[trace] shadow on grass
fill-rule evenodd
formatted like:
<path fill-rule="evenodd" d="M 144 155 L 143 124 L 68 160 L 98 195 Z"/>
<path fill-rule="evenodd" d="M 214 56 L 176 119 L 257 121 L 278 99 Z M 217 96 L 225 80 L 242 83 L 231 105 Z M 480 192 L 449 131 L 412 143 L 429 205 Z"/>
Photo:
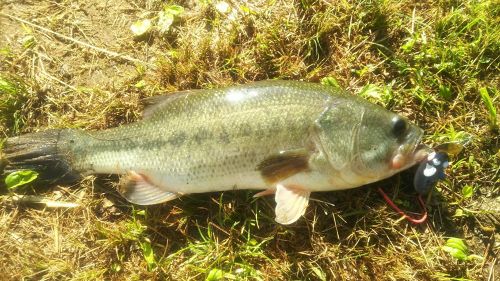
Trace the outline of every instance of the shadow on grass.
<path fill-rule="evenodd" d="M 323 246 L 325 250 L 335 244 L 340 253 L 330 253 L 328 258 L 351 259 L 353 264 L 368 257 L 367 247 L 384 247 L 396 240 L 403 240 L 400 234 L 410 227 L 416 232 L 424 232 L 428 227 L 451 236 L 461 232 L 452 221 L 452 214 L 440 209 L 440 205 L 430 206 L 430 217 L 428 223 L 414 226 L 405 221 L 397 221 L 400 216 L 390 209 L 376 191 L 376 187 L 381 187 L 404 209 L 411 213 L 420 213 L 415 192 L 411 187 L 411 171 L 380 182 L 356 189 L 335 192 L 313 193 L 310 203 L 305 215 L 292 225 L 284 226 L 277 224 L 274 220 L 274 198 L 270 196 L 262 198 L 252 198 L 256 191 L 242 190 L 188 195 L 166 203 L 154 206 L 132 206 L 112 188 L 110 178 L 99 178 L 96 182 L 96 191 L 105 193 L 107 198 L 116 206 L 125 217 L 132 218 L 137 210 L 145 210 L 147 215 L 136 218 L 147 227 L 147 234 L 156 253 L 164 253 L 160 259 L 184 250 L 190 245 L 205 243 L 227 247 L 230 254 L 234 254 L 234 260 L 238 262 L 242 245 L 251 243 L 260 245 L 262 254 L 271 259 L 287 260 L 293 264 L 309 255 L 317 255 Z M 335 256 L 347 253 L 350 255 L 345 257 Z M 255 259 L 263 259 L 261 255 Z"/>
<path fill-rule="evenodd" d="M 243 266 L 262 272 L 266 277 L 266 270 L 280 269 L 285 279 L 309 276 L 313 267 L 325 269 L 330 268 L 334 272 L 344 269 L 341 274 L 353 275 L 359 266 L 364 266 L 363 272 L 368 278 L 383 275 L 372 259 L 375 254 L 391 256 L 391 245 L 396 244 L 401 253 L 414 253 L 400 256 L 407 262 L 412 262 L 420 256 L 405 242 L 430 229 L 447 235 L 459 237 L 463 235 L 452 221 L 452 215 L 441 208 L 442 202 L 435 206 L 430 206 L 430 218 L 427 224 L 413 226 L 405 221 L 398 221 L 399 215 L 389 209 L 375 188 L 382 187 L 401 208 L 410 212 L 420 212 L 411 183 L 412 170 L 372 185 L 344 191 L 314 193 L 305 215 L 292 225 L 284 226 L 274 222 L 274 197 L 252 198 L 256 191 L 243 190 L 189 195 L 163 204 L 152 206 L 135 206 L 127 202 L 113 187 L 119 181 L 116 176 L 99 177 L 93 181 L 94 197 L 84 201 L 85 208 L 89 208 L 95 217 L 91 223 L 95 224 L 89 232 L 95 234 L 99 241 L 109 241 L 109 246 L 103 246 L 102 250 L 112 256 L 118 251 L 126 260 L 137 254 L 142 255 L 139 246 L 146 241 L 150 244 L 160 271 L 154 271 L 167 279 L 174 276 L 168 271 L 181 266 L 190 275 L 202 276 L 215 267 L 230 273 Z M 47 186 L 26 190 L 31 194 L 47 194 L 53 187 Z M 102 201 L 111 202 L 112 207 L 103 207 Z M 81 185 L 87 190 L 91 179 Z M 143 226 L 144 232 L 133 234 Z M 21 210 L 34 207 L 21 206 Z M 128 228 L 132 223 L 136 228 Z M 333 272 L 328 276 L 337 276 Z"/>

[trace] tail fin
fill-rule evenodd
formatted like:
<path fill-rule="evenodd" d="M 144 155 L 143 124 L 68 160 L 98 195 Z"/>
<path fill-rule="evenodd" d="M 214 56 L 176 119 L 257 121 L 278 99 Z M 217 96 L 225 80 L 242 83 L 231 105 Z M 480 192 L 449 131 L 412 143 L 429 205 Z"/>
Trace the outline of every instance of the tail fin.
<path fill-rule="evenodd" d="M 78 174 L 73 171 L 67 158 L 58 148 L 59 142 L 63 134 L 69 133 L 69 130 L 54 129 L 10 138 L 4 143 L 3 153 L 4 161 L 4 172 L 7 173 L 19 170 L 27 169 L 37 171 L 41 180 L 62 181 L 66 182 L 74 181 L 78 178 Z M 0 158 L 0 168 L 2 166 Z"/>

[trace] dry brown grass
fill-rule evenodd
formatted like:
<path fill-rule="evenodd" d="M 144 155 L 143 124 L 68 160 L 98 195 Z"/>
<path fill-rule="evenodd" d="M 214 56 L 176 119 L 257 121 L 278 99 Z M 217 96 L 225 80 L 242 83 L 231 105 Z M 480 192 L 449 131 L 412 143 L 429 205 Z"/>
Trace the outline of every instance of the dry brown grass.
<path fill-rule="evenodd" d="M 14 93 L 0 92 L 3 101 L 13 101 L 6 106 L 0 102 L 0 137 L 57 127 L 74 127 L 96 130 L 134 121 L 141 115 L 141 99 L 167 91 L 213 87 L 271 78 L 317 81 L 330 75 L 351 92 L 360 93 L 365 85 L 372 84 L 387 89 L 385 98 L 369 98 L 407 116 L 426 129 L 428 144 L 470 137 L 471 141 L 450 171 L 451 177 L 440 185 L 430 205 L 430 219 L 426 225 L 413 226 L 402 220 L 385 205 L 373 187 L 382 186 L 407 209 L 417 211 L 409 172 L 372 186 L 347 191 L 315 194 L 305 218 L 287 228 L 273 222 L 273 203 L 271 198 L 255 200 L 245 191 L 193 195 L 161 205 L 138 210 L 123 200 L 112 188 L 113 179 L 89 178 L 72 186 L 51 185 L 26 189 L 25 193 L 80 204 L 74 209 L 53 209 L 14 201 L 2 186 L 0 204 L 0 280 L 203 280 L 220 268 L 226 279 L 247 280 L 494 280 L 498 267 L 499 216 L 486 214 L 487 210 L 499 212 L 499 136 L 488 127 L 487 112 L 477 93 L 478 87 L 487 87 L 498 104 L 499 64 L 499 10 L 492 2 L 428 1 L 422 4 L 405 1 L 336 1 L 335 5 L 324 1 L 228 1 L 236 18 L 217 11 L 215 1 L 175 1 L 186 9 L 167 34 L 153 33 L 141 40 L 134 40 L 128 27 L 136 20 L 153 16 L 166 4 L 161 1 L 78 1 L 7 1 L 0 3 L 0 79 L 17 82 Z M 442 250 L 446 237 L 461 237 L 468 243 L 470 252 L 482 256 L 484 260 L 458 261 Z M 147 243 L 152 246 L 156 267 L 148 270 Z M 473 198 L 464 198 L 460 191 L 469 184 L 475 188 Z M 451 98 L 441 93 L 444 86 L 451 90 Z M 454 216 L 456 210 L 463 210 L 464 216 Z"/>

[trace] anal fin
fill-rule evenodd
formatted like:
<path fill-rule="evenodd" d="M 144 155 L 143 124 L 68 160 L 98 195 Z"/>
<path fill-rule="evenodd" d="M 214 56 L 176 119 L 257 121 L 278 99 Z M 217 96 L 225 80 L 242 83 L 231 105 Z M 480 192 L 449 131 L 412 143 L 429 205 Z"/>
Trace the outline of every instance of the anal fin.
<path fill-rule="evenodd" d="M 281 224 L 286 225 L 290 224 L 298 220 L 305 212 L 309 201 L 310 191 L 305 190 L 298 187 L 288 187 L 281 184 L 278 184 L 276 188 L 275 200 L 277 204 L 275 210 L 276 217 L 275 221 Z"/>
<path fill-rule="evenodd" d="M 166 191 L 157 186 L 150 182 L 146 175 L 131 171 L 127 175 L 124 180 L 122 186 L 122 194 L 129 202 L 140 205 L 150 205 L 157 204 L 172 200 L 177 198 L 181 196 L 182 194 Z"/>

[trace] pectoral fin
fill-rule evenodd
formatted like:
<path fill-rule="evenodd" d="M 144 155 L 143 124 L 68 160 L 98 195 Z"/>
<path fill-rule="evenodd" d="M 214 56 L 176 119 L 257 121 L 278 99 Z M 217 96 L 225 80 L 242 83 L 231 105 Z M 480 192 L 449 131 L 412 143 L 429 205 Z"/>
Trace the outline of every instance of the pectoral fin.
<path fill-rule="evenodd" d="M 308 163 L 309 157 L 309 153 L 305 150 L 298 150 L 296 151 L 286 151 L 269 157 L 262 161 L 257 167 L 265 181 L 273 184 L 281 181 L 293 175 L 298 173 L 309 169 Z"/>
<path fill-rule="evenodd" d="M 298 187 L 287 187 L 283 185 L 278 184 L 276 188 L 275 200 L 277 204 L 275 209 L 276 219 L 275 217 L 276 222 L 286 225 L 290 224 L 296 221 L 304 214 L 306 209 L 308 205 L 309 200 L 310 192 L 305 190 Z"/>
<path fill-rule="evenodd" d="M 157 204 L 175 199 L 183 194 L 169 192 L 164 190 L 150 182 L 148 178 L 144 175 L 132 171 L 128 173 L 128 174 L 123 181 L 122 188 L 122 194 L 129 202 L 140 205 L 150 205 Z"/>

